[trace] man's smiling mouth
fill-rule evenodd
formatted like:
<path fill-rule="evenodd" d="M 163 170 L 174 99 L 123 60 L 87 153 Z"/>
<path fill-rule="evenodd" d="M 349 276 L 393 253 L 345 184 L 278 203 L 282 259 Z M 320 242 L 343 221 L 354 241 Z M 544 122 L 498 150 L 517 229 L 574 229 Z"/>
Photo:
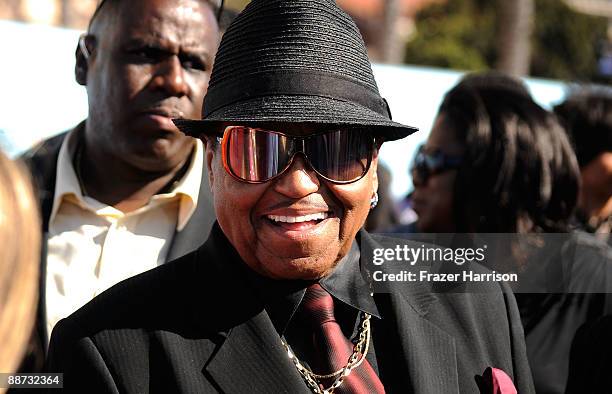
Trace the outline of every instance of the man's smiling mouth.
<path fill-rule="evenodd" d="M 300 216 L 293 216 L 271 215 L 267 215 L 268 219 L 276 223 L 299 223 L 313 221 L 319 222 L 329 217 L 329 212 L 321 212 Z"/>
<path fill-rule="evenodd" d="M 331 212 L 318 212 L 309 214 L 301 215 L 265 215 L 265 218 L 273 225 L 277 227 L 281 227 L 287 230 L 299 231 L 308 229 L 316 226 L 331 216 Z"/>

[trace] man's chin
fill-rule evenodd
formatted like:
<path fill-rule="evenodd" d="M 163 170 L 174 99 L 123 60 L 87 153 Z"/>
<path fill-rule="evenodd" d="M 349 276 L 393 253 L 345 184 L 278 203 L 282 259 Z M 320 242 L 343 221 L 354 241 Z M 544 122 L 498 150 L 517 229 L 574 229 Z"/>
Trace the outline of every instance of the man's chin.
<path fill-rule="evenodd" d="M 278 280 L 318 280 L 330 274 L 337 264 L 337 261 L 329 259 L 326 255 L 319 258 L 316 256 L 309 256 L 298 258 L 268 258 L 265 264 L 259 264 L 255 271 L 264 276 Z"/>
<path fill-rule="evenodd" d="M 189 156 L 190 151 L 180 154 L 170 151 L 164 151 L 154 150 L 156 151 L 141 152 L 131 160 L 132 165 L 146 172 L 162 172 L 160 173 L 176 170 L 177 167 L 182 165 Z"/>

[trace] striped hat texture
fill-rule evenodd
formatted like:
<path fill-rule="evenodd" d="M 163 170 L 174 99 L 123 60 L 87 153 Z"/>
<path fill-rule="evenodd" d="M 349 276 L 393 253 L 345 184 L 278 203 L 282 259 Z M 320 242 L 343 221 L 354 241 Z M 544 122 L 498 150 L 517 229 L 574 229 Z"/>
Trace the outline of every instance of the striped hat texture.
<path fill-rule="evenodd" d="M 186 134 L 195 136 L 220 134 L 227 125 L 256 125 L 260 123 L 304 123 L 353 126 L 381 135 L 387 140 L 402 138 L 418 130 L 392 121 L 387 101 L 381 97 L 374 78 L 363 39 L 353 20 L 331 0 L 253 0 L 233 22 L 224 35 L 217 53 L 203 107 L 201 120 L 174 119 L 176 126 Z"/>

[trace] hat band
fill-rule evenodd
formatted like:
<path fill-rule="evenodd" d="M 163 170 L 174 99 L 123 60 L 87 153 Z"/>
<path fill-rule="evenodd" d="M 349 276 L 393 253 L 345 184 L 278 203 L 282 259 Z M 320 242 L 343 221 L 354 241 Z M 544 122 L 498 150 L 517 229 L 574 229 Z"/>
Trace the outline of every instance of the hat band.
<path fill-rule="evenodd" d="M 387 104 L 378 92 L 354 81 L 342 78 L 336 75 L 325 73 L 310 72 L 302 70 L 298 71 L 289 71 L 266 73 L 259 75 L 250 74 L 247 78 L 233 79 L 227 83 L 220 83 L 209 89 L 204 101 L 202 118 L 205 118 L 220 108 L 242 101 L 264 96 L 289 95 L 317 96 L 356 103 L 390 119 L 390 115 Z"/>

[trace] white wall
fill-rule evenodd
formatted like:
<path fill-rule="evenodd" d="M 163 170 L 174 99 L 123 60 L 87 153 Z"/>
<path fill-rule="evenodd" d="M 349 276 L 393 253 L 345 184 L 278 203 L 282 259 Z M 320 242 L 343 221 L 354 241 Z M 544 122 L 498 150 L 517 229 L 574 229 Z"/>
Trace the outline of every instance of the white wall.
<path fill-rule="evenodd" d="M 26 149 L 39 140 L 67 129 L 75 125 L 87 115 L 87 101 L 85 89 L 74 81 L 74 56 L 77 40 L 81 32 L 39 25 L 0 21 L 0 51 L 1 55 L 0 68 L 0 127 L 8 141 L 6 149 L 10 154 L 14 155 Z"/>

